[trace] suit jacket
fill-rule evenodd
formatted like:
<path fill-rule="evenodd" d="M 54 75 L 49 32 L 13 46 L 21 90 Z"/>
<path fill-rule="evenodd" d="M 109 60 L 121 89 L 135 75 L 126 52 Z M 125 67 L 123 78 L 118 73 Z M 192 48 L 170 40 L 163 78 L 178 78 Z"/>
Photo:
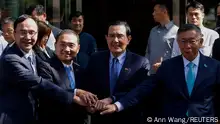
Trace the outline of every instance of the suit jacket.
<path fill-rule="evenodd" d="M 1 57 L 0 62 L 0 114 L 1 118 L 0 123 L 9 124 L 29 124 L 33 123 L 35 110 L 34 105 L 34 98 L 30 94 L 35 97 L 46 96 L 55 100 L 56 101 L 62 102 L 66 104 L 71 104 L 73 101 L 73 93 L 67 92 L 58 86 L 49 81 L 42 78 L 37 75 L 35 75 L 30 64 L 28 60 L 24 58 L 24 55 L 15 43 L 13 46 L 9 48 L 5 54 Z M 42 62 L 40 58 L 36 57 L 37 65 Z"/>
<path fill-rule="evenodd" d="M 220 61 L 220 38 L 219 38 L 217 39 L 216 39 L 213 45 L 212 54 L 212 58 L 216 59 L 216 60 Z"/>
<path fill-rule="evenodd" d="M 108 51 L 101 51 L 103 52 L 98 52 L 93 54 L 90 58 L 86 71 L 86 79 L 88 79 L 84 85 L 85 89 L 86 89 L 97 95 L 99 99 L 101 99 L 106 98 L 111 96 L 110 92 L 109 65 L 110 52 Z M 127 51 L 125 61 L 120 73 L 115 87 L 114 92 L 112 95 L 119 99 L 132 89 L 136 87 L 136 85 L 143 81 L 144 80 L 148 77 L 147 75 L 149 68 L 149 63 L 147 59 L 131 52 Z M 93 115 L 92 119 L 92 123 L 98 124 L 109 123 L 109 124 L 114 123 L 115 123 L 138 124 L 140 120 L 141 114 L 139 107 L 135 106 L 133 108 L 132 106 L 129 110 L 116 113 L 111 115 L 103 116 L 98 115 Z"/>
<path fill-rule="evenodd" d="M 39 116 L 40 124 L 57 124 L 55 123 L 60 124 L 61 122 L 66 124 L 71 123 L 80 124 L 84 124 L 84 118 L 86 118 L 86 114 L 83 113 L 83 111 L 82 107 L 76 104 L 72 104 L 68 106 L 62 103 L 54 102 L 54 100 L 43 97 L 39 99 Z M 72 90 L 70 86 L 70 81 L 68 80 L 68 76 L 62 63 L 57 57 L 56 55 L 48 60 L 48 62 L 47 66 L 41 66 L 39 70 L 39 75 L 46 79 L 47 79 L 65 90 L 73 92 L 73 88 Z M 74 73 L 76 86 L 77 88 L 79 87 L 81 78 L 83 71 L 78 64 L 73 62 L 72 66 L 73 66 Z"/>
<path fill-rule="evenodd" d="M 153 81 L 148 80 L 144 83 L 140 84 L 137 88 L 128 93 L 126 96 L 119 100 L 125 108 L 125 109 L 139 102 L 140 99 L 149 95 L 155 87 L 161 89 L 156 92 L 159 97 L 161 107 L 156 116 L 169 117 L 186 117 L 186 112 L 188 111 L 189 116 L 198 117 L 214 117 L 219 116 L 219 94 L 220 72 L 220 63 L 213 59 L 205 56 L 200 53 L 200 57 L 198 70 L 196 78 L 191 96 L 189 96 L 185 79 L 184 69 L 184 65 L 182 56 L 178 56 L 174 58 L 164 61 L 161 66 L 158 70 L 155 76 Z"/>
<path fill-rule="evenodd" d="M 55 38 L 57 37 L 57 36 L 62 30 L 54 26 L 49 23 L 48 24 L 48 25 L 51 29 Z"/>
<path fill-rule="evenodd" d="M 49 58 L 46 54 L 46 53 L 41 50 L 38 46 L 34 46 L 33 50 L 34 50 L 37 56 L 40 57 L 43 61 L 47 62 Z M 50 58 L 54 56 L 54 52 L 48 47 L 46 45 L 46 48 L 45 48 L 47 52 L 50 57 Z"/>

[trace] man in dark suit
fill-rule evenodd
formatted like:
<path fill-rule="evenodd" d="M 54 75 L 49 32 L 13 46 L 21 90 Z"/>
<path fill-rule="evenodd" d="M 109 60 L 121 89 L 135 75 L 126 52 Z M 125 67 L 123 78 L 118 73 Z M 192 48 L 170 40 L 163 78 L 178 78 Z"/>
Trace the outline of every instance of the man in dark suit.
<path fill-rule="evenodd" d="M 35 54 L 32 49 L 32 48 L 36 42 L 38 33 L 37 34 L 38 28 L 36 22 L 27 15 L 22 15 L 16 19 L 14 24 L 15 34 L 15 44 L 7 50 L 5 54 L 0 58 L 0 119 L 0 124 L 30 124 L 34 123 L 35 119 L 35 109 L 36 103 L 35 99 L 41 96 L 46 96 L 44 97 L 50 98 L 57 102 L 60 102 L 67 105 L 71 104 L 74 102 L 81 105 L 86 105 L 85 102 L 88 99 L 82 99 L 86 94 L 92 96 L 96 97 L 87 92 L 75 89 L 75 92 L 68 92 L 60 87 L 47 80 L 42 78 L 37 75 L 38 71 L 38 66 L 41 61 Z"/>
<path fill-rule="evenodd" d="M 157 115 L 164 117 L 177 117 L 181 118 L 194 117 L 216 117 L 210 122 L 217 122 L 219 115 L 219 94 L 220 72 L 220 63 L 213 59 L 205 56 L 199 52 L 199 48 L 201 48 L 203 43 L 202 34 L 200 28 L 192 24 L 185 24 L 179 28 L 177 35 L 177 39 L 182 55 L 176 57 L 169 60 L 164 61 L 161 66 L 158 70 L 153 81 L 147 81 L 142 83 L 124 97 L 119 99 L 120 104 L 122 105 L 125 110 L 134 105 L 138 103 L 140 99 L 149 95 L 152 91 L 155 86 L 161 88 L 157 92 L 160 99 L 161 107 Z M 102 114 L 110 113 L 119 110 L 112 105 L 106 106 L 107 110 Z M 202 121 L 206 123 L 208 121 Z"/>
<path fill-rule="evenodd" d="M 80 47 L 79 42 L 79 38 L 77 34 L 71 30 L 65 29 L 58 36 L 55 45 L 55 56 L 49 59 L 48 63 L 49 65 L 45 67 L 45 66 L 40 67 L 39 74 L 41 76 L 44 78 L 49 80 L 59 86 L 68 91 L 69 90 L 70 91 L 76 88 L 80 88 L 80 81 L 82 77 L 83 79 L 83 74 L 82 76 L 83 71 L 79 64 L 75 63 L 73 59 L 77 54 L 79 51 Z M 84 124 L 84 119 L 87 117 L 85 111 L 83 115 L 83 110 L 80 105 L 75 104 L 67 106 L 63 104 L 59 103 L 55 104 L 53 100 L 49 99 L 45 99 L 43 98 L 39 100 L 40 104 L 39 105 L 39 119 L 41 124 L 60 124 L 61 122 L 67 124 L 75 123 L 76 124 Z M 67 71 L 67 67 L 71 67 L 71 74 Z"/>
<path fill-rule="evenodd" d="M 102 110 L 104 106 L 112 103 L 116 103 L 113 105 L 118 106 L 117 102 L 114 97 L 119 98 L 123 96 L 128 92 L 134 88 L 135 88 L 138 83 L 143 81 L 148 77 L 149 63 L 147 59 L 131 52 L 126 49 L 131 39 L 131 31 L 129 26 L 126 22 L 118 21 L 110 24 L 106 38 L 109 49 L 108 51 L 104 51 L 95 53 L 91 56 L 90 60 L 86 69 L 86 83 L 84 83 L 85 89 L 97 95 L 100 100 L 96 104 L 93 108 L 89 108 L 89 112 L 90 111 L 94 113 L 91 118 L 92 124 L 111 124 L 115 123 L 132 124 L 139 124 L 141 120 L 141 113 L 140 106 L 134 106 L 127 110 L 117 113 L 111 115 L 103 116 L 98 111 Z"/>
<path fill-rule="evenodd" d="M 220 61 L 220 38 L 219 38 L 217 39 L 216 39 L 213 45 L 212 52 L 212 58 L 216 59 L 216 60 Z"/>

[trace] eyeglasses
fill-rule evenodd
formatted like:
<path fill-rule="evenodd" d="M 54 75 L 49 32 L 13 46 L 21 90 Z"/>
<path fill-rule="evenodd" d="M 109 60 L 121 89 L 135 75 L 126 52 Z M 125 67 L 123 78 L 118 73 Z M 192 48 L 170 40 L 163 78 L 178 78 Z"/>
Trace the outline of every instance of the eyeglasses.
<path fill-rule="evenodd" d="M 20 30 L 20 33 L 22 37 L 26 36 L 28 34 L 32 37 L 36 35 L 38 33 L 35 31 L 31 30 L 27 31 L 29 30 Z"/>
<path fill-rule="evenodd" d="M 187 44 L 185 43 L 193 44 L 198 43 L 196 42 L 200 41 L 200 38 L 196 38 L 198 39 L 188 39 L 180 40 L 180 44 L 181 43 Z"/>

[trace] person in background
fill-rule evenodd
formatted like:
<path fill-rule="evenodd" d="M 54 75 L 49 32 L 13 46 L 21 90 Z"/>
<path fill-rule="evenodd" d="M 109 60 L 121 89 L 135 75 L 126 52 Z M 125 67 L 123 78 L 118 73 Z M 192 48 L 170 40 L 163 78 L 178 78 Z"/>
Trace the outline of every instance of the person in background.
<path fill-rule="evenodd" d="M 52 32 L 51 28 L 44 22 L 42 21 L 36 21 L 36 22 L 38 26 L 38 34 L 37 41 L 33 48 L 35 52 L 43 61 L 47 61 L 50 58 L 54 56 L 54 52 L 47 46 L 46 45 L 50 35 Z"/>
<path fill-rule="evenodd" d="M 167 6 L 164 2 L 159 2 L 155 4 L 153 13 L 153 17 L 155 21 L 159 23 L 159 25 L 155 26 L 151 31 L 148 39 L 148 43 L 146 51 L 146 56 L 150 62 L 151 66 L 150 74 L 155 74 L 158 68 L 163 60 L 170 59 L 172 54 L 173 44 L 176 37 L 176 35 L 178 28 L 170 19 L 170 15 L 169 12 L 170 12 Z"/>
<path fill-rule="evenodd" d="M 14 19 L 12 17 L 8 17 L 6 18 L 1 22 L 2 28 L 2 33 L 4 37 L 4 39 L 9 43 L 7 44 L 12 44 L 14 41 L 15 40 L 14 35 L 14 26 L 13 28 L 14 24 Z"/>
<path fill-rule="evenodd" d="M 69 15 L 70 26 L 72 30 L 76 32 L 79 36 L 80 40 L 80 50 L 77 56 L 75 61 L 81 65 L 84 69 L 86 67 L 90 57 L 92 53 L 96 52 L 97 48 L 96 40 L 95 39 L 91 34 L 84 32 L 83 33 L 84 23 L 84 17 L 83 13 L 79 11 L 74 11 L 76 12 L 71 13 L 70 17 Z"/>
<path fill-rule="evenodd" d="M 211 29 L 204 27 L 203 22 L 204 17 L 205 15 L 204 10 L 204 6 L 200 3 L 196 1 L 191 1 L 193 2 L 188 3 L 186 7 L 186 13 L 187 19 L 189 24 L 193 24 L 199 27 L 200 27 L 201 30 L 203 35 L 203 39 L 204 39 L 203 45 L 200 49 L 200 52 L 207 56 L 211 57 L 212 55 L 212 51 L 213 45 L 216 39 L 219 38 L 219 34 L 215 31 Z M 173 57 L 177 56 L 181 54 L 181 52 L 180 50 L 177 42 L 175 42 L 174 45 L 173 53 L 174 53 Z"/>
<path fill-rule="evenodd" d="M 51 33 L 47 43 L 47 45 L 50 49 L 54 51 L 55 50 L 55 46 L 54 45 L 56 36 L 61 32 L 61 28 L 60 30 L 59 28 L 52 25 L 47 21 L 47 16 L 46 11 L 43 5 L 32 5 L 26 10 L 26 14 L 27 14 L 33 17 L 34 18 L 44 22 L 52 29 L 52 33 Z"/>
<path fill-rule="evenodd" d="M 5 48 L 7 47 L 8 43 L 4 38 L 1 33 L 0 36 L 0 57 L 4 52 Z"/>
<path fill-rule="evenodd" d="M 214 30 L 219 33 L 217 34 L 220 34 L 220 3 L 218 3 L 215 10 L 216 14 L 216 28 Z"/>

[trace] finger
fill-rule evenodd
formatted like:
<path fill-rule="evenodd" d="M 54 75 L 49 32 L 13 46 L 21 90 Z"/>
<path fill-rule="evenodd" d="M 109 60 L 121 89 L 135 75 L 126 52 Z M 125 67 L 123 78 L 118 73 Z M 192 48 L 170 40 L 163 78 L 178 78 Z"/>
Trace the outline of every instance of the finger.
<path fill-rule="evenodd" d="M 163 57 L 160 58 L 160 64 L 163 60 Z"/>
<path fill-rule="evenodd" d="M 89 98 L 92 104 L 95 104 L 97 102 L 96 97 L 95 95 L 91 94 L 90 93 Z"/>
<path fill-rule="evenodd" d="M 83 95 L 83 99 L 87 105 L 89 105 L 89 101 L 86 96 L 87 95 Z"/>
<path fill-rule="evenodd" d="M 90 95 L 86 95 L 86 98 L 89 106 L 93 105 L 92 104 L 91 100 L 89 96 Z"/>
<path fill-rule="evenodd" d="M 99 114 L 103 115 L 107 114 L 111 114 L 111 110 L 109 109 L 107 109 L 103 111 Z"/>

